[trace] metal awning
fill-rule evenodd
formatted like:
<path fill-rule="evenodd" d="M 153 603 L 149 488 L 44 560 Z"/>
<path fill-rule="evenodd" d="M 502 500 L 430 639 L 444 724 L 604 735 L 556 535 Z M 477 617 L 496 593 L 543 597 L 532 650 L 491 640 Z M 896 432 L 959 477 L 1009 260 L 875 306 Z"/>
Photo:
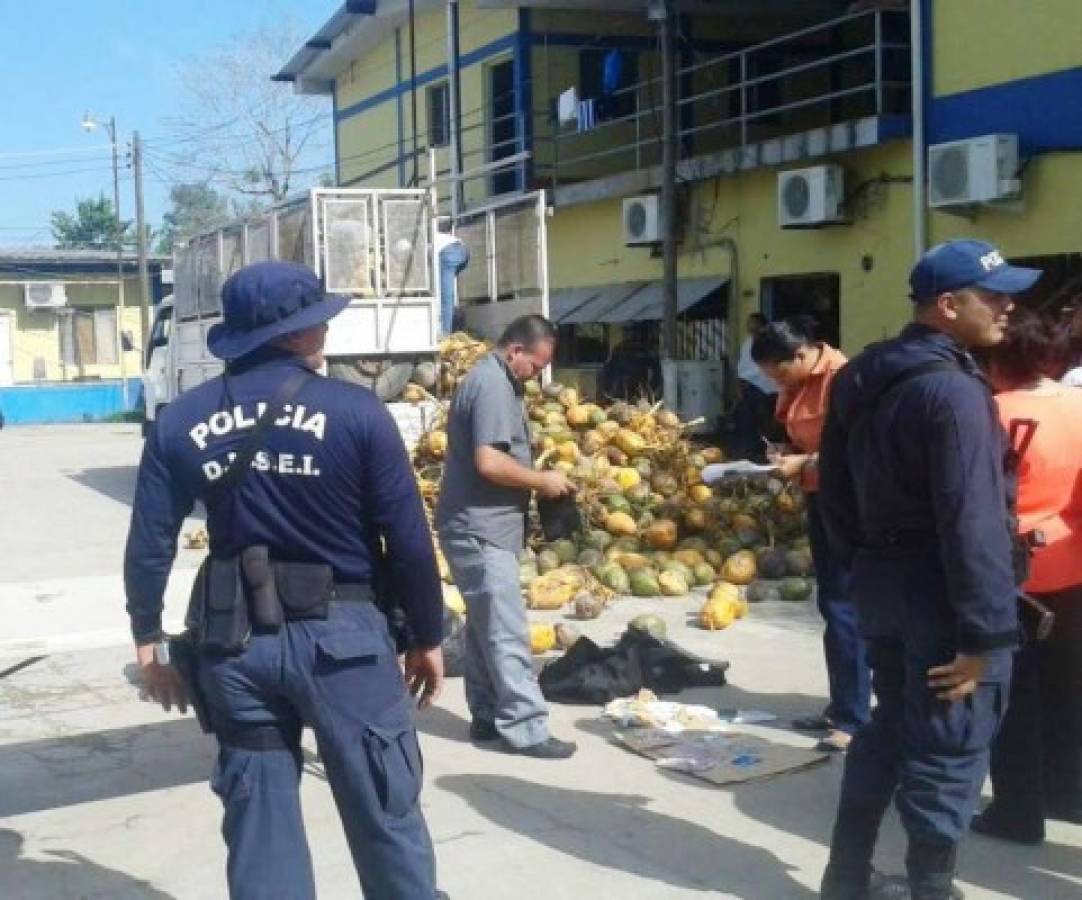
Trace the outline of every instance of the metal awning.
<path fill-rule="evenodd" d="M 658 321 L 663 318 L 664 306 L 662 284 L 658 281 L 638 281 L 572 288 L 555 289 L 550 292 L 549 307 L 551 320 L 558 325 L 605 323 L 613 324 L 635 321 Z M 682 314 L 724 286 L 729 279 L 715 277 L 682 279 L 678 281 L 678 313 Z"/>

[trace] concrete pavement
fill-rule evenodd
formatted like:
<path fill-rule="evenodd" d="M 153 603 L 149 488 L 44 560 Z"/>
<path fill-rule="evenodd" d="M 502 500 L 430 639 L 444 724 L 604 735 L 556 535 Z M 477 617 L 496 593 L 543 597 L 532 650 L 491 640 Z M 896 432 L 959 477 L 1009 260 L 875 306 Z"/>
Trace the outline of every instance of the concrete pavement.
<path fill-rule="evenodd" d="M 131 663 L 118 570 L 140 442 L 134 428 L 108 425 L 6 430 L 0 434 L 0 491 L 5 500 L 0 532 L 5 562 L 0 577 L 0 857 L 0 896 L 16 898 L 223 898 L 224 853 L 218 834 L 220 806 L 205 784 L 215 752 L 193 721 L 143 703 L 129 680 Z M 726 897 L 765 900 L 812 898 L 825 860 L 841 762 L 759 783 L 720 789 L 655 769 L 653 764 L 611 744 L 595 707 L 553 707 L 553 731 L 579 742 L 581 752 L 569 762 L 528 761 L 472 746 L 465 739 L 467 715 L 460 681 L 452 681 L 440 707 L 418 716 L 426 764 L 425 809 L 437 847 L 442 885 L 455 900 Z M 689 601 L 622 601 L 584 631 L 607 641 L 637 612 L 660 609 L 675 636 L 696 651 L 731 659 L 730 686 L 686 693 L 680 700 L 776 712 L 780 726 L 745 729 L 805 747 L 811 740 L 781 728 L 790 717 L 821 709 L 825 690 L 817 619 L 810 605 L 757 605 L 750 619 L 716 635 L 685 627 L 695 605 Z M 962 873 L 970 898 L 1074 899 L 1082 895 L 1082 829 L 1053 823 L 1045 847 L 1017 848 L 974 837 L 963 850 Z M 302 795 L 322 898 L 356 897 L 359 893 L 330 793 L 310 742 Z M 170 589 L 171 616 L 179 615 L 199 552 L 185 551 Z M 898 872 L 904 843 L 893 814 L 886 824 L 879 856 L 882 868 Z"/>

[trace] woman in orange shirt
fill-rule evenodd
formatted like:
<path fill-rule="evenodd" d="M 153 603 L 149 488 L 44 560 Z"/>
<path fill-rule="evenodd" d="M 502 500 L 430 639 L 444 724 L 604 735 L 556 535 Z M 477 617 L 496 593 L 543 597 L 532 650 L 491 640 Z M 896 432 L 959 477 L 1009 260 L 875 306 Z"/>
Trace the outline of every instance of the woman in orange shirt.
<path fill-rule="evenodd" d="M 809 539 L 816 573 L 818 606 L 825 622 L 824 644 L 830 701 L 822 716 L 796 720 L 796 728 L 828 731 L 819 748 L 827 750 L 846 750 L 853 733 L 869 719 L 871 686 L 864 644 L 858 633 L 856 608 L 850 596 L 848 571 L 831 552 L 817 504 L 818 473 L 817 465 L 821 434 L 826 416 L 829 391 L 834 374 L 848 361 L 840 351 L 814 339 L 814 323 L 801 317 L 768 324 L 756 337 L 751 350 L 753 361 L 781 387 L 776 410 L 777 418 L 785 427 L 793 447 L 773 460 L 786 478 L 799 480 L 806 493 Z"/>
<path fill-rule="evenodd" d="M 1004 342 L 987 352 L 984 365 L 994 388 L 1002 422 L 1009 437 L 1017 475 L 1017 511 L 1020 534 L 1033 549 L 1024 590 L 1050 608 L 1056 618 L 1050 636 L 1041 641 L 1024 626 L 1021 647 L 1017 653 L 1007 715 L 992 751 L 991 770 L 995 801 L 972 822 L 974 831 L 1027 844 L 1043 841 L 1046 816 L 1082 823 L 1082 391 L 1056 383 L 1063 370 L 1065 344 L 1039 316 L 1022 308 L 1012 314 Z"/>

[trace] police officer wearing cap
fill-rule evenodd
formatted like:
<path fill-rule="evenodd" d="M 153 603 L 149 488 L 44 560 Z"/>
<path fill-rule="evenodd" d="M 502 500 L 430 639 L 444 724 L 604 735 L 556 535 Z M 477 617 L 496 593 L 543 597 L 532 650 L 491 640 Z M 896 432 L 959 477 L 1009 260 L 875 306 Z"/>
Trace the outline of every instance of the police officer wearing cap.
<path fill-rule="evenodd" d="M 125 558 L 125 583 L 137 657 L 148 693 L 166 707 L 185 704 L 185 686 L 162 652 L 162 600 L 181 525 L 198 498 L 206 505 L 211 554 L 198 574 L 187 624 L 198 640 L 196 685 L 220 750 L 211 786 L 223 801 L 231 898 L 314 898 L 313 871 L 300 808 L 301 728 L 313 728 L 365 897 L 381 900 L 414 900 L 438 896 L 432 844 L 420 809 L 421 762 L 407 683 L 427 706 L 442 689 L 441 588 L 430 534 L 403 442 L 388 411 L 370 390 L 319 376 L 327 324 L 349 300 L 325 295 L 312 270 L 289 262 L 262 262 L 244 268 L 228 279 L 222 289 L 223 320 L 208 333 L 209 351 L 226 362 L 225 374 L 183 394 L 164 410 L 143 449 Z M 405 613 L 413 638 L 402 674 L 375 588 L 392 592 Z"/>
<path fill-rule="evenodd" d="M 851 563 L 853 588 L 878 702 L 870 723 L 858 731 L 849 748 L 829 861 L 820 894 L 829 900 L 853 900 L 873 896 L 871 860 L 882 815 L 893 797 L 909 839 L 906 864 L 910 894 L 917 900 L 940 900 L 957 895 L 953 883 L 958 843 L 969 824 L 987 769 L 989 747 L 1004 715 L 1018 621 L 1009 510 L 1004 472 L 1005 443 L 988 388 L 968 351 L 1001 342 L 1014 296 L 1032 286 L 1041 272 L 1008 265 L 993 245 L 959 239 L 934 247 L 919 260 L 910 277 L 916 319 L 895 338 L 870 347 L 839 373 L 833 385 L 820 456 L 822 513 L 836 550 Z"/>

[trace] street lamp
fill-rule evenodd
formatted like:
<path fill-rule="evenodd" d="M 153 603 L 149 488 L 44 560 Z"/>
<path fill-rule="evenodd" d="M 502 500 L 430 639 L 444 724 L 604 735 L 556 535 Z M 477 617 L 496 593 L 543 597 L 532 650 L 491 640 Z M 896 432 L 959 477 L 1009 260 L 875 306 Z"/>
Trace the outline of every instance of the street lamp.
<path fill-rule="evenodd" d="M 89 133 L 100 127 L 107 129 L 111 143 L 114 193 L 114 213 L 116 222 L 115 231 L 117 259 L 118 330 L 117 334 L 123 410 L 128 411 L 129 401 L 124 342 L 123 336 L 124 332 L 123 325 L 125 305 L 124 290 L 122 232 L 120 214 L 120 199 L 117 130 L 115 116 L 111 116 L 107 121 L 96 119 L 87 111 L 81 121 L 81 127 Z"/>

